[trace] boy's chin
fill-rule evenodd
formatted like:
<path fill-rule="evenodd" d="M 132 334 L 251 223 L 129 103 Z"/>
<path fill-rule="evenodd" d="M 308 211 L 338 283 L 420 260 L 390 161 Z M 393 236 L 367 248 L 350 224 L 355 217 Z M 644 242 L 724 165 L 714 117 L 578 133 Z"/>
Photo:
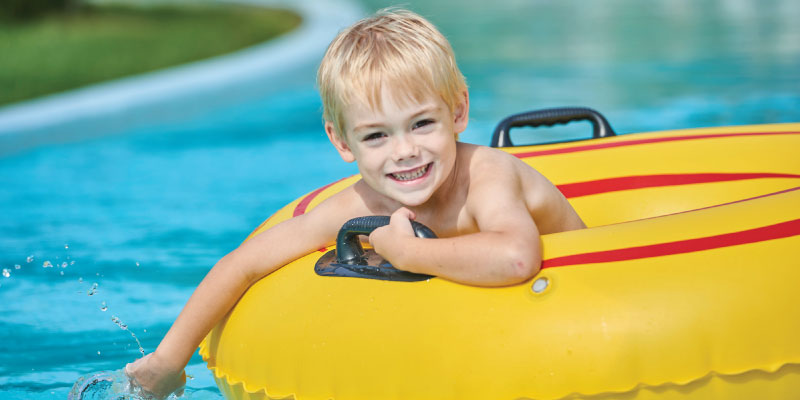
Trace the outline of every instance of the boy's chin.
<path fill-rule="evenodd" d="M 403 206 L 408 207 L 416 207 L 421 206 L 428 202 L 431 196 L 429 193 L 418 193 L 420 194 L 414 193 L 416 194 L 395 194 L 390 197 L 399 203 Z"/>

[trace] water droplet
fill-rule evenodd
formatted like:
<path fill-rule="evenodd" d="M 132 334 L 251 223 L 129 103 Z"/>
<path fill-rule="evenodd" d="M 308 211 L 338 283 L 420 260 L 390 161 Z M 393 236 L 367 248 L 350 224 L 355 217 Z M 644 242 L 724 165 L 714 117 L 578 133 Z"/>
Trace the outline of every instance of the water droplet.
<path fill-rule="evenodd" d="M 80 276 L 78 282 L 81 283 L 83 282 L 82 276 L 81 278 Z"/>
<path fill-rule="evenodd" d="M 9 278 L 10 276 L 10 270 L 6 268 L 5 267 L 2 271 L 2 275 L 6 278 Z"/>
<path fill-rule="evenodd" d="M 67 268 L 68 264 L 67 262 L 62 262 L 61 267 L 62 268 Z"/>
<path fill-rule="evenodd" d="M 145 333 L 148 331 L 145 329 L 143 329 L 143 332 Z"/>
<path fill-rule="evenodd" d="M 64 276 L 64 271 L 60 271 L 60 275 L 63 276 Z"/>
<path fill-rule="evenodd" d="M 132 337 L 136 342 L 139 350 L 143 357 L 145 354 L 144 350 L 139 340 L 135 334 L 131 331 L 129 330 L 127 325 L 123 323 L 120 319 L 113 315 L 112 314 L 111 320 L 120 327 L 120 329 L 124 330 L 129 332 Z"/>
<path fill-rule="evenodd" d="M 34 261 L 34 257 L 35 256 L 31 255 L 27 257 L 26 262 L 28 263 L 32 263 Z"/>
<path fill-rule="evenodd" d="M 43 268 L 51 268 L 53 267 L 52 263 L 48 260 L 43 262 Z"/>
<path fill-rule="evenodd" d="M 64 247 L 65 249 L 69 249 L 69 245 L 67 244 L 65 244 Z"/>
<path fill-rule="evenodd" d="M 101 304 L 101 311 L 105 312 L 108 309 L 105 301 L 104 300 Z"/>
<path fill-rule="evenodd" d="M 193 375 L 187 374 L 186 375 L 186 379 L 191 380 L 195 379 L 194 378 Z"/>
<path fill-rule="evenodd" d="M 92 287 L 87 291 L 87 295 L 90 296 L 94 295 L 96 293 L 96 289 L 97 289 L 98 285 L 97 283 L 93 283 Z"/>
<path fill-rule="evenodd" d="M 97 354 L 99 355 L 102 353 L 99 351 L 97 351 Z"/>
<path fill-rule="evenodd" d="M 138 261 L 135 263 L 136 267 L 139 267 L 140 265 L 140 264 Z"/>
<path fill-rule="evenodd" d="M 75 261 L 74 260 L 70 262 L 70 265 L 74 265 L 75 263 Z"/>
<path fill-rule="evenodd" d="M 21 265 L 17 264 L 15 264 L 14 268 L 17 270 L 21 269 Z"/>

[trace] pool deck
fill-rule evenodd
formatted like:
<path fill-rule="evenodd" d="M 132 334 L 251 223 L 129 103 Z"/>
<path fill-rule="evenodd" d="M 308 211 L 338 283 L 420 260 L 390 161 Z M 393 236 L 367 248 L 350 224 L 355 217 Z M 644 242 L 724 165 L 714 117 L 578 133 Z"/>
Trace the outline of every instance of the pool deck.
<path fill-rule="evenodd" d="M 222 0 L 227 2 L 260 6 L 275 6 L 293 9 L 303 17 L 303 23 L 296 30 L 267 42 L 225 55 L 144 74 L 124 78 L 0 107 L 0 155 L 44 143 L 68 141 L 113 133 L 129 126 L 157 123 L 162 119 L 173 120 L 189 112 L 197 113 L 218 106 L 223 106 L 240 94 L 279 87 L 285 76 L 303 68 L 313 71 L 332 38 L 343 28 L 363 16 L 366 12 L 355 2 L 347 0 L 333 0 L 321 2 L 310 0 Z M 313 81 L 313 75 L 307 79 Z"/>

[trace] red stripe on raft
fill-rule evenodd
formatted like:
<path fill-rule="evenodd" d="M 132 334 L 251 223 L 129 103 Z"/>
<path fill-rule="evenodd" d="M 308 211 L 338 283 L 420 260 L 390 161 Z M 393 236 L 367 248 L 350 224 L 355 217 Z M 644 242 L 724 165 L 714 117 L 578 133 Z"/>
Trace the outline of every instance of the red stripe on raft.
<path fill-rule="evenodd" d="M 541 268 L 563 267 L 562 266 L 632 260 L 687 253 L 771 240 L 800 235 L 800 218 L 790 221 L 748 230 L 694 239 L 627 248 L 587 253 L 565 256 L 544 260 Z"/>
<path fill-rule="evenodd" d="M 673 186 L 700 183 L 719 182 L 752 179 L 769 178 L 800 178 L 800 175 L 794 174 L 762 173 L 702 173 L 700 174 L 671 174 L 631 176 L 610 178 L 591 181 L 557 185 L 558 189 L 568 198 L 573 198 L 595 194 L 642 188 L 653 187 Z"/>
<path fill-rule="evenodd" d="M 558 149 L 541 150 L 514 154 L 515 157 L 522 158 L 568 153 L 587 151 L 601 149 L 620 147 L 635 145 L 663 142 L 691 140 L 738 136 L 784 135 L 793 135 L 800 134 L 800 132 L 755 132 L 751 133 L 734 133 L 712 134 L 706 134 L 691 136 L 685 136 L 667 137 L 643 139 L 615 142 L 598 143 L 566 148 Z"/>
<path fill-rule="evenodd" d="M 305 196 L 298 204 L 295 208 L 293 212 L 293 217 L 295 217 L 304 214 L 312 200 L 318 196 L 321 192 L 333 185 L 342 181 L 348 177 L 346 177 L 334 182 L 328 184 L 324 186 L 319 188 Z"/>

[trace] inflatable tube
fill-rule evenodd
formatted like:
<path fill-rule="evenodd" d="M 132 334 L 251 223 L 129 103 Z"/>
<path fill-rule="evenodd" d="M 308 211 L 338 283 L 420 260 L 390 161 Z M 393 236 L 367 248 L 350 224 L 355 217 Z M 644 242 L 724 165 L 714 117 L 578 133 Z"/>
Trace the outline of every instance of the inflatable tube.
<path fill-rule="evenodd" d="M 673 131 L 617 136 L 578 142 L 506 149 L 553 180 L 590 228 L 543 236 L 543 270 L 528 282 L 504 288 L 474 288 L 435 278 L 410 283 L 316 275 L 314 265 L 328 248 L 308 255 L 269 275 L 250 288 L 227 317 L 206 337 L 199 350 L 228 399 L 511 399 L 618 398 L 631 399 L 790 398 L 800 392 L 800 159 L 800 123 Z M 252 235 L 310 209 L 325 198 L 357 181 L 357 175 L 323 187 L 285 206 L 257 229 Z"/>

